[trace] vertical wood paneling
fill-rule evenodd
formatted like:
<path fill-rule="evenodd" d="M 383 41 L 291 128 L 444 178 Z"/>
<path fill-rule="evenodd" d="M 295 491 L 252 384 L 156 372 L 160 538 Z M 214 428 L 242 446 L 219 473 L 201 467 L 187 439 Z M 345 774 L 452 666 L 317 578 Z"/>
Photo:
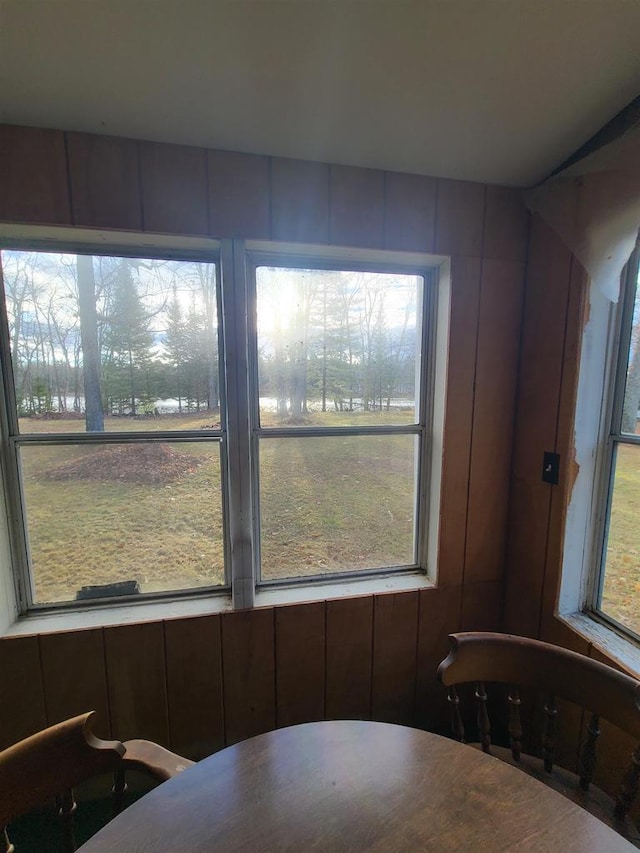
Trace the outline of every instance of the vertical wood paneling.
<path fill-rule="evenodd" d="M 13 126 L 0 126 L 0 219 L 7 221 L 58 224 L 70 224 L 71 216 L 66 167 L 64 136 L 61 131 Z"/>
<path fill-rule="evenodd" d="M 419 592 L 377 595 L 374 599 L 374 622 L 372 688 L 372 719 L 411 725 L 414 718 L 414 701 L 415 697 Z"/>
<path fill-rule="evenodd" d="M 526 260 L 529 225 L 529 215 L 522 199 L 522 191 L 498 186 L 487 186 L 486 193 L 485 222 L 482 255 L 486 258 L 520 261 Z"/>
<path fill-rule="evenodd" d="M 163 626 L 161 622 L 107 627 L 104 632 L 110 712 L 113 737 L 123 741 L 133 738 L 144 738 L 168 746 L 169 742 Z"/>
<path fill-rule="evenodd" d="M 168 710 L 171 749 L 196 761 L 224 746 L 224 730 L 222 686 L 221 628 L 219 615 L 201 617 L 167 621 L 164 626 L 165 636 L 166 670 Z"/>
<path fill-rule="evenodd" d="M 4 638 L 0 642 L 0 683 L 2 687 L 2 701 L 0 701 L 0 749 L 4 749 L 14 743 L 46 727 L 46 708 L 44 698 L 38 641 L 37 636 Z"/>
<path fill-rule="evenodd" d="M 503 629 L 502 624 L 503 585 L 500 580 L 480 583 L 465 583 L 462 592 L 462 603 L 460 625 L 460 631 L 499 631 Z"/>
<path fill-rule="evenodd" d="M 450 647 L 448 635 L 457 631 L 459 626 L 461 603 L 461 587 L 420 590 L 416 694 L 416 715 L 415 724 L 421 728 L 439 731 L 447 731 L 448 723 L 448 712 L 445 689 L 437 679 L 437 666 L 447 655 Z"/>
<path fill-rule="evenodd" d="M 111 731 L 108 702 L 103 630 L 98 628 L 76 632 L 48 634 L 40 637 L 43 680 L 47 712 L 47 724 L 51 725 L 91 710 L 96 710 L 93 731 L 98 737 L 111 738 Z"/>
<path fill-rule="evenodd" d="M 438 580 L 439 585 L 458 586 L 463 582 L 470 458 L 475 380 L 481 264 L 479 259 L 454 257 L 452 261 L 449 355 L 440 514 Z"/>
<path fill-rule="evenodd" d="M 510 501 L 505 614 L 505 629 L 529 636 L 538 636 L 551 495 L 554 487 L 541 481 L 543 452 L 555 448 L 571 259 L 570 253 L 555 234 L 536 215 L 533 219 L 525 297 L 514 452 Z"/>
<path fill-rule="evenodd" d="M 334 717 L 371 717 L 402 722 L 437 722 L 441 715 L 434 668 L 447 651 L 446 634 L 458 628 L 500 628 L 502 589 L 497 568 L 504 539 L 504 489 L 495 489 L 494 478 L 502 485 L 511 418 L 517 323 L 517 292 L 508 285 L 526 251 L 527 217 L 517 191 L 469 183 L 219 151 L 209 151 L 74 133 L 67 134 L 69 176 L 65 172 L 64 138 L 60 132 L 4 128 L 0 134 L 0 219 L 65 223 L 110 228 L 286 240 L 452 254 L 452 300 L 439 554 L 439 590 L 330 601 L 323 603 L 115 628 L 47 637 L 0 640 L 0 669 L 7 695 L 20 697 L 17 706 L 0 705 L 0 736 L 13 741 L 47 724 L 89 701 L 106 711 L 105 684 L 114 737 L 148 737 L 196 757 L 222 745 L 223 728 L 228 744 L 283 724 L 323 716 Z M 554 526 L 565 510 L 550 503 L 549 487 L 539 482 L 542 449 L 563 445 L 570 422 L 565 394 L 571 375 L 571 345 L 568 337 L 562 369 L 569 255 L 538 222 L 529 278 L 518 416 L 510 555 L 510 627 L 522 633 L 537 632 L 545 549 L 555 566 L 562 531 Z M 480 303 L 480 255 L 485 259 Z M 74 680 L 67 669 L 82 673 Z"/>
<path fill-rule="evenodd" d="M 405 251 L 433 252 L 435 237 L 435 224 L 437 183 L 436 179 L 424 176 L 392 172 L 385 172 L 385 231 L 384 244 L 386 249 Z"/>
<path fill-rule="evenodd" d="M 552 449 L 555 441 L 564 343 L 566 315 L 572 256 L 552 230 L 535 216 L 531 241 L 531 250 L 527 274 L 518 406 L 515 475 L 525 476 L 539 473 L 543 449 Z M 534 440 L 538 443 L 533 454 L 531 445 Z"/>
<path fill-rule="evenodd" d="M 384 244 L 384 172 L 370 169 L 332 165 L 330 169 L 330 243 L 343 245 L 382 248 Z"/>
<path fill-rule="evenodd" d="M 325 244 L 329 242 L 329 168 L 327 164 L 280 158 L 271 158 L 271 198 L 272 236 L 273 240 L 292 241 Z"/>
<path fill-rule="evenodd" d="M 483 231 L 485 195 L 485 185 L 460 181 L 438 179 L 435 244 L 435 252 L 440 254 L 474 256 L 481 256 Z"/>
<path fill-rule="evenodd" d="M 464 582 L 477 582 L 503 579 L 513 433 L 513 417 L 517 377 L 523 290 L 524 264 L 511 261 L 483 260 L 482 270 L 478 343 L 476 365 L 475 404 L 473 414 L 473 432 L 470 471 Z"/>
<path fill-rule="evenodd" d="M 326 602 L 326 719 L 369 719 L 371 710 L 372 644 L 373 632 L 373 596 L 339 599 Z"/>
<path fill-rule="evenodd" d="M 254 610 L 222 614 L 222 635 L 224 703 L 226 742 L 230 744 L 266 731 L 273 730 L 276 726 L 275 693 L 274 622 L 274 610 Z"/>
<path fill-rule="evenodd" d="M 555 611 L 558 597 L 562 565 L 564 534 L 567 510 L 578 469 L 574 459 L 574 422 L 578 383 L 580 354 L 585 317 L 585 306 L 588 282 L 587 275 L 579 263 L 573 258 L 571 269 L 570 287 L 557 428 L 556 450 L 560 455 L 560 482 L 552 491 L 543 591 L 543 612 L 552 615 Z"/>
<path fill-rule="evenodd" d="M 324 719 L 325 675 L 325 607 L 323 602 L 311 603 L 277 608 L 275 612 L 277 727 Z"/>
<path fill-rule="evenodd" d="M 142 206 L 141 201 L 138 144 L 135 140 L 78 133 L 68 133 L 67 138 L 73 221 L 75 225 L 130 230 L 142 230 Z"/>
<path fill-rule="evenodd" d="M 207 153 L 204 149 L 185 146 L 146 142 L 141 142 L 140 146 L 143 216 L 146 231 L 180 234 L 206 235 L 208 231 Z"/>
<path fill-rule="evenodd" d="M 270 233 L 269 157 L 227 151 L 209 150 L 208 157 L 210 231 L 213 236 L 222 237 L 236 237 L 269 239 Z"/>

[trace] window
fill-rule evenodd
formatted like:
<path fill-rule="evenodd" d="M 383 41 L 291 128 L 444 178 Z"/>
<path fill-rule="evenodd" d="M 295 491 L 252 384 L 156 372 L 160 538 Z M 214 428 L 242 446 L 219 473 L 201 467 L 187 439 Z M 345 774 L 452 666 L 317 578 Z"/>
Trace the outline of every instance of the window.
<path fill-rule="evenodd" d="M 217 263 L 183 258 L 90 254 L 56 250 L 4 249 L 1 256 L 8 335 L 5 339 L 7 409 L 14 491 L 10 498 L 21 519 L 18 582 L 23 606 L 42 605 L 123 594 L 150 593 L 226 585 L 222 501 L 224 473 L 220 402 Z"/>
<path fill-rule="evenodd" d="M 604 468 L 606 510 L 601 538 L 602 546 L 599 576 L 595 591 L 594 604 L 597 613 L 640 636 L 640 537 L 638 526 L 640 511 L 640 291 L 638 285 L 638 269 L 639 253 L 637 248 L 627 265 L 620 309 L 619 355 L 615 369 L 612 415 Z"/>
<path fill-rule="evenodd" d="M 296 255 L 266 244 L 249 251 L 241 241 L 168 251 L 159 245 L 142 249 L 131 243 L 97 248 L 67 236 L 58 243 L 12 243 L 2 250 L 3 457 L 19 605 L 22 611 L 230 590 L 237 605 L 251 606 L 255 588 L 427 571 L 429 493 L 439 483 L 432 470 L 435 362 L 436 271 L 424 258 L 314 251 Z"/>

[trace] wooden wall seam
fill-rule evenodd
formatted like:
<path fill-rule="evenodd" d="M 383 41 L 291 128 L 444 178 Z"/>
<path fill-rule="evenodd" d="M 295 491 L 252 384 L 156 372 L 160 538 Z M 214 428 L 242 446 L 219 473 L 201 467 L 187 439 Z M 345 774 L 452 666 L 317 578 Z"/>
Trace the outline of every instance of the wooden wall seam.
<path fill-rule="evenodd" d="M 571 255 L 568 275 L 569 283 L 567 288 L 563 330 L 561 360 L 562 366 L 558 388 L 554 437 L 552 451 L 557 453 L 560 422 L 560 416 L 564 368 L 564 361 L 567 342 L 567 332 L 570 321 L 568 312 L 572 293 L 571 285 L 572 273 L 575 261 Z M 557 484 L 550 489 L 544 553 L 541 581 L 541 591 L 538 610 L 538 619 L 536 636 L 540 636 L 543 622 L 544 590 L 549 572 L 549 553 L 554 504 L 554 499 L 561 484 Z M 567 468 L 567 461 L 565 457 L 563 468 Z M 562 480 L 566 479 L 566 473 Z"/>

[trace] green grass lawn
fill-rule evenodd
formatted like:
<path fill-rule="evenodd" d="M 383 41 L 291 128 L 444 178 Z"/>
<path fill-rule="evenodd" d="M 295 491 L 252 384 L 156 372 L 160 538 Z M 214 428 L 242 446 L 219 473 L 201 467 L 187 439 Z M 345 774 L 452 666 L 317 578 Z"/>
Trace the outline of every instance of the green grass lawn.
<path fill-rule="evenodd" d="M 602 610 L 640 635 L 640 446 L 619 445 L 608 539 L 605 579 L 602 600 Z"/>
<path fill-rule="evenodd" d="M 21 459 L 35 597 L 38 603 L 71 600 L 82 586 L 135 579 L 144 593 L 224 584 L 224 561 L 220 445 L 216 440 L 189 442 L 162 442 L 157 460 L 144 454 L 149 445 L 56 445 L 23 447 Z M 261 549 L 263 578 L 268 579 L 327 574 L 332 572 L 413 563 L 415 437 L 402 435 L 264 439 L 260 445 Z M 153 419 L 107 419 L 106 430 L 195 429 L 215 424 L 215 418 L 209 413 L 198 416 L 168 417 Z M 312 422 L 330 426 L 408 421 L 412 413 L 336 413 L 314 414 Z M 83 420 L 26 420 L 21 423 L 22 432 L 82 432 Z"/>
<path fill-rule="evenodd" d="M 146 445 L 130 445 L 124 463 L 108 456 L 109 477 L 76 475 L 99 462 L 102 449 L 94 446 L 26 446 L 21 456 L 36 602 L 71 600 L 82 586 L 135 579 L 143 592 L 221 585 L 225 583 L 219 442 L 209 440 L 190 443 L 163 443 L 171 452 L 171 469 L 161 458 L 151 483 L 144 480 L 155 463 L 141 456 Z M 268 438 L 261 441 L 259 466 L 262 527 L 260 544 L 262 577 L 269 580 L 413 563 L 413 494 L 415 437 L 399 436 L 345 436 L 318 438 Z M 640 634 L 640 543 L 637 532 L 640 515 L 640 448 L 623 445 L 619 448 L 602 604 L 602 610 Z M 218 424 L 213 415 L 209 413 L 150 419 L 107 418 L 106 430 L 198 429 Z M 330 426 L 410 421 L 411 413 L 330 413 L 314 413 L 312 422 Z M 28 420 L 21 422 L 22 432 L 82 432 L 83 420 Z M 70 479 L 56 479 L 57 473 L 71 468 L 77 473 Z M 263 426 L 276 423 L 274 415 L 263 415 Z"/>

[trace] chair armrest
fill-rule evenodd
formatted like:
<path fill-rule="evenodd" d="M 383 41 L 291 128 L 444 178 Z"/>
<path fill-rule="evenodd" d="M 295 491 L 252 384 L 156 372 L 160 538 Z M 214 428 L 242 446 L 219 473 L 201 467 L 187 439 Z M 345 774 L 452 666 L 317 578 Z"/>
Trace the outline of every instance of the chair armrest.
<path fill-rule="evenodd" d="M 144 771 L 160 782 L 168 780 L 194 764 L 194 762 L 176 754 L 153 742 L 139 739 L 134 739 L 123 743 L 126 751 L 121 761 L 125 767 Z"/>

